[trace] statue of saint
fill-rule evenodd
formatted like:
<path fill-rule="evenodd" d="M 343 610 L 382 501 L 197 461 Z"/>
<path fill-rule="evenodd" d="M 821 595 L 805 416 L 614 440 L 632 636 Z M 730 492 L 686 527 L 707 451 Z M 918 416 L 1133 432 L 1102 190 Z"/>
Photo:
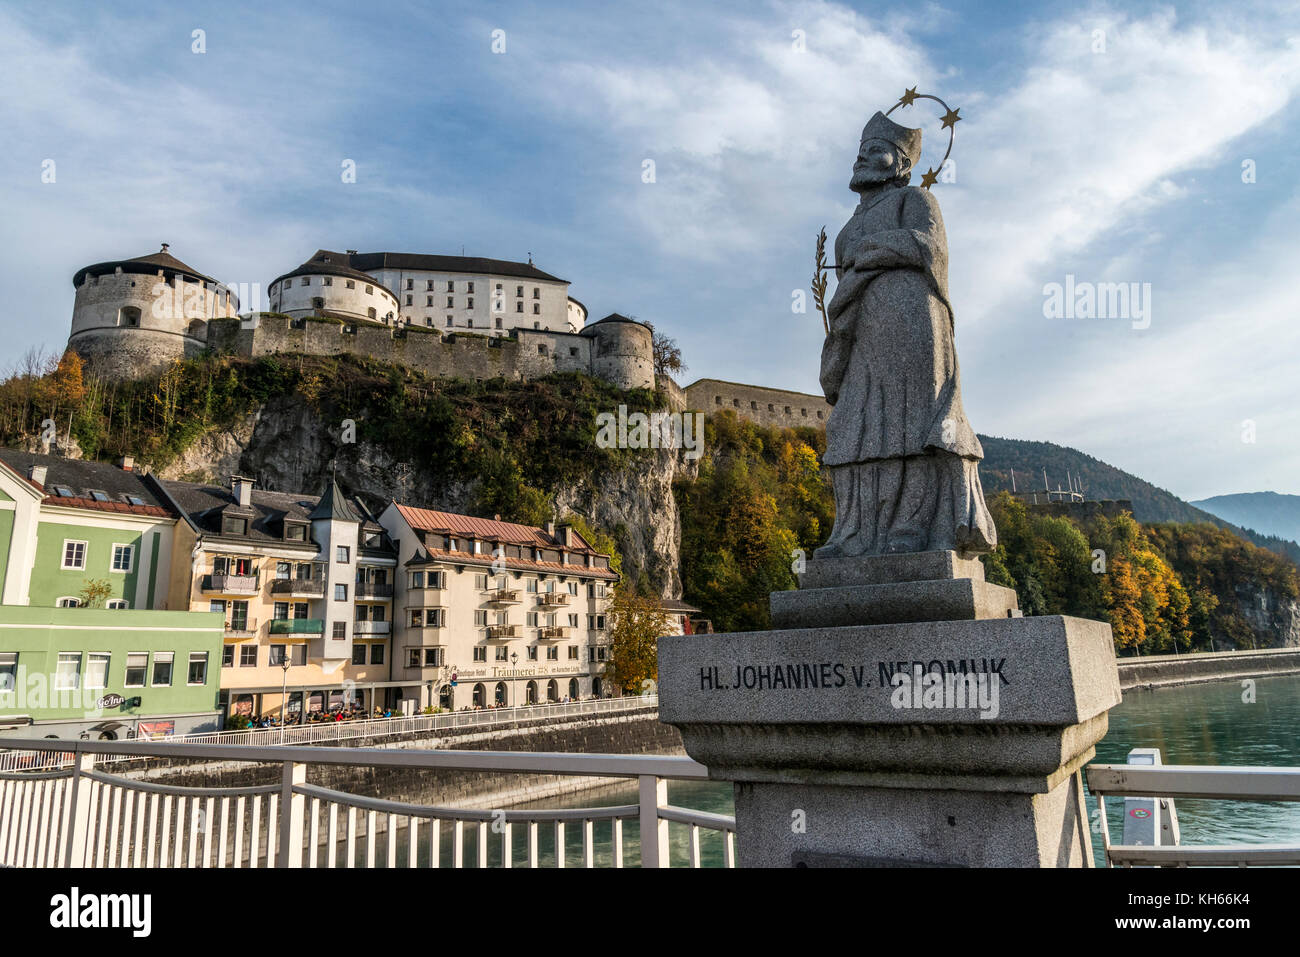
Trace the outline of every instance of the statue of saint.
<path fill-rule="evenodd" d="M 833 408 L 826 425 L 827 447 L 824 462 L 830 471 L 836 508 L 835 526 L 827 543 L 815 552 L 817 559 L 934 550 L 954 550 L 966 557 L 993 550 L 997 533 L 985 503 L 977 470 L 983 451 L 962 407 L 947 275 L 947 242 L 939 206 L 931 191 L 907 185 L 921 149 L 921 130 L 898 126 L 878 111 L 864 129 L 850 185 L 861 200 L 835 241 L 838 285 L 828 309 L 829 333 L 823 347 L 820 382 Z"/>

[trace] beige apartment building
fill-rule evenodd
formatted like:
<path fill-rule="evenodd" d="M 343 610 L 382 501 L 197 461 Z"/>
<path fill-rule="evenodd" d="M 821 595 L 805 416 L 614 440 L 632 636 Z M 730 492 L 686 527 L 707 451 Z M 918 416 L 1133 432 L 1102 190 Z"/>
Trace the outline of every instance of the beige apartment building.
<path fill-rule="evenodd" d="M 394 598 L 392 681 L 401 686 L 400 697 L 418 707 L 432 705 L 450 709 L 584 699 L 618 693 L 602 678 L 609 656 L 609 634 L 605 615 L 616 575 L 610 567 L 609 556 L 599 553 L 570 525 L 535 527 L 408 506 L 394 502 L 377 518 L 397 552 L 399 567 Z"/>
<path fill-rule="evenodd" d="M 359 500 L 346 498 L 333 480 L 321 496 L 258 490 L 251 479 L 234 476 L 229 486 L 148 479 L 181 517 L 176 526 L 167 608 L 222 612 L 225 618 L 219 704 L 227 714 L 280 715 L 284 703 L 292 720 L 312 711 L 328 711 L 353 701 L 368 709 L 396 704 L 395 690 L 389 680 L 393 598 L 397 553 L 384 530 Z"/>

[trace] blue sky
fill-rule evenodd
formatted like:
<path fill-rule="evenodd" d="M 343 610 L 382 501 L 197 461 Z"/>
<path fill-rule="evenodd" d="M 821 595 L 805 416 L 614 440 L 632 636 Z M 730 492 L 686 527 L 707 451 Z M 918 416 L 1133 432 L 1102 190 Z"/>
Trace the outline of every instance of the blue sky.
<path fill-rule="evenodd" d="M 680 342 L 689 368 L 684 381 L 707 376 L 815 392 L 822 329 L 815 311 L 791 313 L 791 293 L 808 285 L 816 230 L 837 231 L 856 201 L 846 186 L 862 123 L 913 85 L 962 109 L 955 142 L 956 182 L 937 185 L 950 241 L 952 291 L 967 413 L 981 433 L 1068 443 L 1189 498 L 1266 489 L 1300 494 L 1300 331 L 1293 282 L 1300 251 L 1300 159 L 1297 155 L 1300 13 L 1295 4 L 876 4 L 872 3 L 456 4 L 288 4 L 6 4 L 0 11 L 0 304 L 0 368 L 37 346 L 60 350 L 66 339 L 78 266 L 153 252 L 165 240 L 182 260 L 225 281 L 267 283 L 320 247 L 481 255 L 534 262 L 564 279 L 597 318 L 615 310 L 651 321 Z M 1152 316 L 1145 330 L 1125 320 L 1045 318 L 1043 286 L 1066 279 L 1151 283 Z M 943 146 L 936 113 L 915 108 L 903 120 L 924 130 L 926 165 Z M 341 163 L 356 162 L 356 183 L 342 183 Z M 40 181 L 45 160 L 55 160 L 55 183 Z M 193 30 L 204 30 L 206 53 L 193 53 Z M 1243 161 L 1255 162 L 1256 182 L 1242 182 Z M 644 160 L 655 161 L 655 182 L 642 182 Z M 492 52 L 495 30 L 504 31 L 505 53 Z M 1254 423 L 1255 442 L 1241 441 L 1246 420 Z"/>

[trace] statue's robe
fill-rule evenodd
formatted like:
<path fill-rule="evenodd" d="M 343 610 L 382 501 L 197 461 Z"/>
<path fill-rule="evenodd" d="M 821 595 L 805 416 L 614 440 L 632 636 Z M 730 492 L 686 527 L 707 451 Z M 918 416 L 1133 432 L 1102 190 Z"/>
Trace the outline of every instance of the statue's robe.
<path fill-rule="evenodd" d="M 947 278 L 947 242 L 938 202 L 928 190 L 908 187 L 884 191 L 857 209 L 837 237 L 835 247 L 839 283 L 828 309 L 830 329 L 822 354 L 821 384 L 833 408 L 828 420 L 825 465 L 830 468 L 837 513 L 833 534 L 817 555 L 827 557 L 954 549 L 966 555 L 989 551 L 997 544 L 994 524 L 987 510 L 977 471 L 983 450 L 962 408 Z"/>

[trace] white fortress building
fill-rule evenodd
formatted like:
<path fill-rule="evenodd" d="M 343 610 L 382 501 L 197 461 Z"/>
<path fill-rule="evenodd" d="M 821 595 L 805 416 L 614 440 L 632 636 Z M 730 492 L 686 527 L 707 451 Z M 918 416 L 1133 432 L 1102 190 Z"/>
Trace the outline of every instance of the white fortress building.
<path fill-rule="evenodd" d="M 450 332 L 465 330 L 506 337 L 516 327 L 578 334 L 586 323 L 586 307 L 568 295 L 569 283 L 531 265 L 492 259 L 383 252 L 360 254 L 353 250 L 342 253 L 319 249 L 308 261 L 273 281 L 268 289 L 271 310 L 293 316 L 331 314 L 346 318 L 416 325 Z"/>
<path fill-rule="evenodd" d="M 651 331 L 645 324 L 615 313 L 589 324 L 586 306 L 569 295 L 569 283 L 528 263 L 481 258 L 403 253 L 319 250 L 300 266 L 273 279 L 267 290 L 270 312 L 239 315 L 239 299 L 225 286 L 172 257 L 165 243 L 157 254 L 85 267 L 75 275 L 76 299 L 69 343 L 99 375 L 123 379 L 155 374 L 175 361 L 207 351 L 252 356 L 280 353 L 325 355 L 356 354 L 404 364 L 432 375 L 485 379 L 495 377 L 529 379 L 555 372 L 578 371 L 604 378 L 622 388 L 656 388 Z"/>

